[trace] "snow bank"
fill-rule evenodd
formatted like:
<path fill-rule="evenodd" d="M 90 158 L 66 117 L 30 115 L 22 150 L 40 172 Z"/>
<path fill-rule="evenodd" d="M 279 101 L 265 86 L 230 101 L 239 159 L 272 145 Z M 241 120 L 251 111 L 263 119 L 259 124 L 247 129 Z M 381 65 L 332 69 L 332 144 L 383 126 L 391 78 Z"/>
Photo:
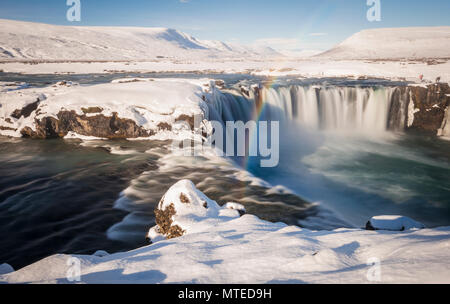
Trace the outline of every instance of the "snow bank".
<path fill-rule="evenodd" d="M 334 48 L 319 55 L 319 57 L 345 60 L 352 59 L 411 59 L 450 58 L 450 26 L 443 26 L 441 27 L 424 27 L 394 28 L 376 29 L 364 30 L 352 36 Z"/>
<path fill-rule="evenodd" d="M 424 229 L 425 227 L 423 224 L 415 221 L 410 218 L 403 216 L 377 216 L 372 218 L 371 218 L 367 224 L 367 229 L 372 230 L 379 230 L 398 231 L 402 231 L 414 229 Z"/>
<path fill-rule="evenodd" d="M 113 117 L 116 113 L 119 118 L 134 121 L 137 126 L 154 133 L 169 129 L 175 133 L 185 129 L 186 126 L 180 125 L 174 126 L 179 117 L 192 117 L 196 115 L 203 117 L 206 106 L 202 98 L 207 94 L 204 84 L 208 84 L 210 80 L 206 79 L 202 80 L 164 79 L 166 80 L 140 79 L 139 81 L 127 80 L 115 81 L 111 83 L 89 86 L 80 86 L 72 84 L 63 83 L 44 88 L 34 88 L 9 91 L 0 93 L 0 135 L 22 137 L 21 131 L 26 127 L 36 130 L 36 121 L 48 117 L 58 118 L 58 113 L 62 111 L 73 111 L 79 116 L 85 116 L 85 120 L 97 116 Z M 91 134 L 77 134 L 70 129 L 66 138 L 93 138 Z M 28 111 L 23 111 L 26 107 L 28 107 Z"/>
<path fill-rule="evenodd" d="M 11 283 L 68 283 L 67 274 L 74 274 L 74 265 L 80 265 L 80 283 L 374 283 L 450 283 L 450 267 L 449 262 L 450 228 L 411 230 L 402 232 L 343 229 L 317 232 L 283 224 L 265 222 L 252 215 L 239 216 L 237 211 L 223 208 L 200 192 L 188 181 L 181 181 L 173 186 L 161 200 L 160 208 L 167 208 L 173 205 L 177 213 L 170 218 L 186 232 L 181 237 L 166 239 L 152 229 L 149 234 L 154 242 L 152 245 L 128 252 L 102 256 L 55 255 L 15 272 L 0 276 L 0 282 Z"/>

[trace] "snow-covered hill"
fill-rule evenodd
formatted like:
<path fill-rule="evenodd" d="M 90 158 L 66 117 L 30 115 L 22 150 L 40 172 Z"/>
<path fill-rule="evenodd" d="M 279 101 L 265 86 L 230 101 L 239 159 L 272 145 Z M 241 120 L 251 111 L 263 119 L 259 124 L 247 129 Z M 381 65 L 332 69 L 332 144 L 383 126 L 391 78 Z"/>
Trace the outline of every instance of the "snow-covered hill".
<path fill-rule="evenodd" d="M 230 58 L 237 57 L 242 58 L 258 56 L 281 56 L 271 48 L 258 49 L 215 41 L 201 41 L 187 34 L 173 29 L 161 28 L 115 27 L 98 27 L 60 26 L 36 23 L 7 20 L 0 19 L 0 60 L 59 60 L 78 61 L 149 60 L 165 58 L 189 59 L 204 58 Z"/>
<path fill-rule="evenodd" d="M 337 59 L 405 59 L 442 58 L 450 58 L 450 26 L 444 26 L 442 27 L 422 27 L 400 28 L 371 29 L 362 31 L 352 36 L 337 46 L 317 56 L 324 58 Z"/>

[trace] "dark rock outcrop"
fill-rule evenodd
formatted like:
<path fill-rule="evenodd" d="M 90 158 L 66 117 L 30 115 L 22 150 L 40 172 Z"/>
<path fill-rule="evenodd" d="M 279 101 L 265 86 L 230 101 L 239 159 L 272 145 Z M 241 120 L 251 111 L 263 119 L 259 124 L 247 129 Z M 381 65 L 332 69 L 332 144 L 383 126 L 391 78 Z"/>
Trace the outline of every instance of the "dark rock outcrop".
<path fill-rule="evenodd" d="M 431 85 L 426 88 L 422 87 L 411 87 L 409 88 L 411 100 L 414 104 L 415 109 L 417 109 L 416 113 L 414 113 L 414 122 L 407 130 L 437 135 L 437 131 L 442 127 L 446 109 L 450 104 L 450 98 L 446 95 L 450 94 L 450 89 L 448 84 L 440 83 Z"/>
<path fill-rule="evenodd" d="M 395 131 L 404 131 L 434 136 L 438 135 L 438 131 L 443 126 L 446 110 L 450 105 L 450 90 L 449 85 L 445 83 L 436 83 L 426 87 L 420 86 L 398 87 L 392 97 L 387 129 Z"/>
<path fill-rule="evenodd" d="M 174 120 L 177 122 L 181 122 L 183 121 L 188 124 L 191 129 L 191 130 L 195 130 L 195 118 L 194 116 L 190 116 L 183 114 Z"/>
<path fill-rule="evenodd" d="M 25 106 L 21 109 L 18 109 L 14 111 L 10 116 L 16 119 L 20 119 L 22 116 L 26 118 L 30 116 L 32 112 L 33 112 L 38 108 L 40 101 L 39 97 L 36 101 Z"/>
<path fill-rule="evenodd" d="M 86 108 L 81 108 L 82 112 L 85 114 L 95 114 L 103 112 L 103 109 L 100 107 L 90 107 Z"/>
<path fill-rule="evenodd" d="M 372 225 L 370 221 L 368 221 L 366 225 L 365 229 L 369 231 L 374 231 L 376 230 Z"/>
<path fill-rule="evenodd" d="M 21 133 L 24 137 L 41 139 L 56 138 L 61 138 L 67 135 L 71 131 L 84 136 L 90 136 L 111 139 L 121 139 L 153 136 L 153 132 L 147 130 L 137 125 L 135 121 L 128 119 L 119 118 L 117 113 L 113 113 L 111 117 L 100 115 L 92 116 L 80 115 L 73 111 L 61 111 L 57 114 L 57 118 L 51 117 L 45 117 L 40 120 L 36 120 L 36 129 L 35 131 L 28 127 L 22 128 Z"/>
<path fill-rule="evenodd" d="M 156 225 L 157 223 L 159 232 L 166 237 L 167 239 L 171 239 L 176 238 L 182 236 L 185 232 L 182 228 L 177 225 L 173 225 L 172 217 L 176 214 L 176 212 L 174 204 L 170 204 L 167 208 L 163 210 L 159 209 L 155 209 Z"/>

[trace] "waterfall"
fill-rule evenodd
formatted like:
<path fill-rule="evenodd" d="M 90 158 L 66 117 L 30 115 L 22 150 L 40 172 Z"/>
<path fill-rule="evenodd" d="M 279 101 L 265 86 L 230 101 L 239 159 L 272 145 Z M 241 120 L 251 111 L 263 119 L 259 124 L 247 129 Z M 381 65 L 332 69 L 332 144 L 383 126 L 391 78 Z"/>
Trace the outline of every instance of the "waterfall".
<path fill-rule="evenodd" d="M 264 107 L 263 119 L 276 120 L 284 122 L 296 122 L 308 128 L 319 130 L 373 133 L 379 133 L 389 131 L 403 131 L 406 123 L 408 100 L 408 95 L 398 88 L 390 87 L 372 87 L 366 88 L 352 87 L 306 86 L 294 85 L 293 86 L 265 87 L 261 89 L 261 96 Z M 240 120 L 245 121 L 250 120 L 255 112 L 255 103 L 253 94 L 249 99 L 236 92 L 228 91 L 214 94 L 213 100 L 209 101 L 210 119 L 218 119 L 223 122 Z"/>
<path fill-rule="evenodd" d="M 447 107 L 445 113 L 441 129 L 438 130 L 438 136 L 440 136 L 450 139 L 450 107 Z"/>

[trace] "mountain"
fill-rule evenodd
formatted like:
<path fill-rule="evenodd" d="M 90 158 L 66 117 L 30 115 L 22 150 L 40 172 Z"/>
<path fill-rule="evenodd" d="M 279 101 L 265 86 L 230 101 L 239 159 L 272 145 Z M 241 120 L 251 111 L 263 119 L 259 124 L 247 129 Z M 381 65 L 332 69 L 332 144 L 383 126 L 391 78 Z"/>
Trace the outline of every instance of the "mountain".
<path fill-rule="evenodd" d="M 58 60 L 79 61 L 152 60 L 158 58 L 171 58 L 182 59 L 229 58 L 282 56 L 271 48 L 258 49 L 215 41 L 201 41 L 187 34 L 174 29 L 162 28 L 116 27 L 101 27 L 63 26 L 8 20 L 0 19 L 0 60 Z"/>
<path fill-rule="evenodd" d="M 441 27 L 426 27 L 394 28 L 376 29 L 364 30 L 355 34 L 337 46 L 317 56 L 319 57 L 333 59 L 412 59 L 435 58 L 450 58 L 450 26 L 443 26 Z"/>

